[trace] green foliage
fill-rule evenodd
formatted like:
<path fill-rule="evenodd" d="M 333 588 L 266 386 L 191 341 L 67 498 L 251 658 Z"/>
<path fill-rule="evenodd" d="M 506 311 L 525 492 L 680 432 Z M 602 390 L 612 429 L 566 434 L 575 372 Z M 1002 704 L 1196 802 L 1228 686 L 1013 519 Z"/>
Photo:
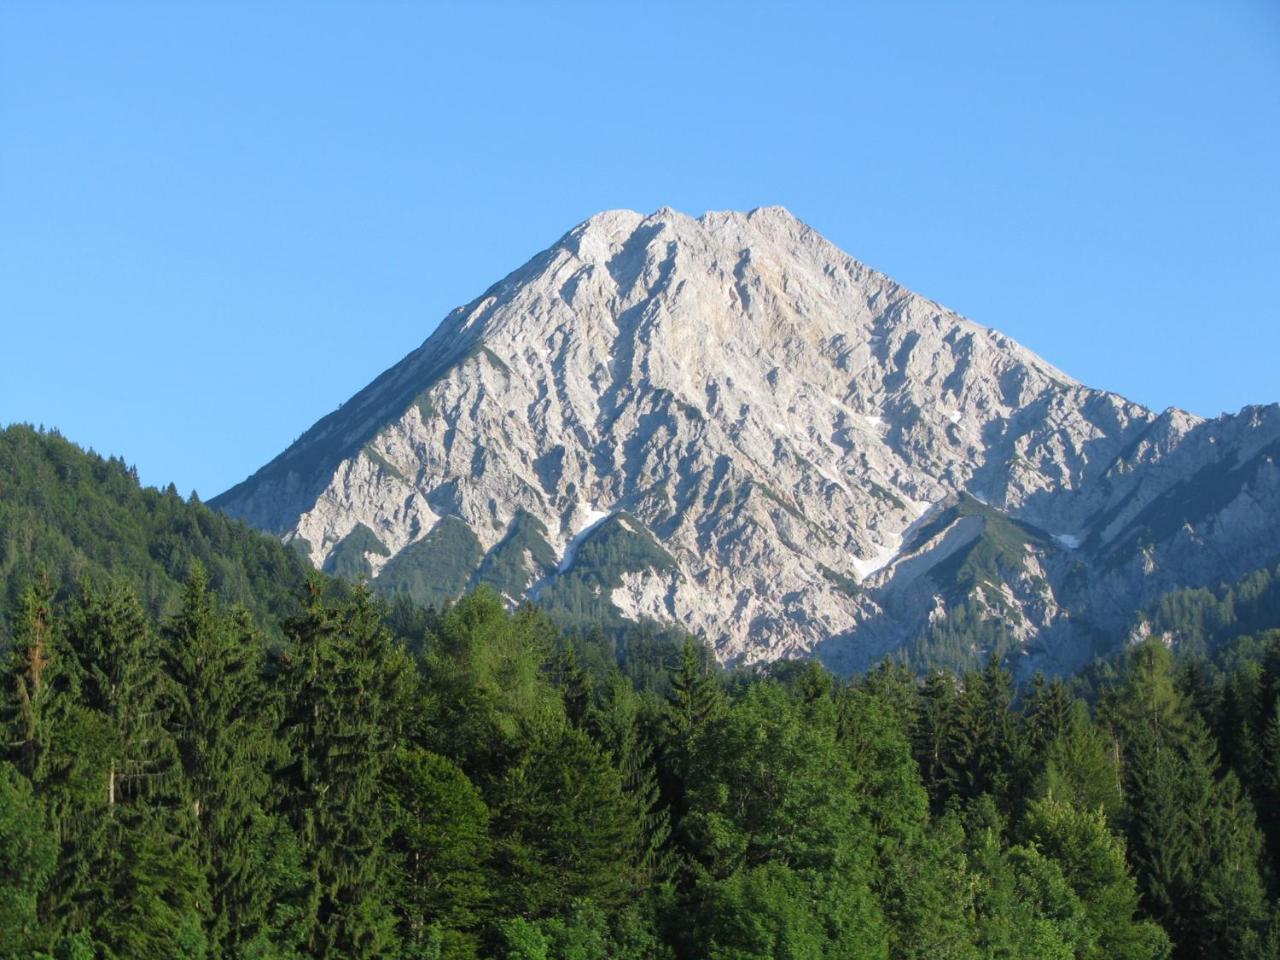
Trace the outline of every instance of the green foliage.
<path fill-rule="evenodd" d="M 685 788 L 688 809 L 678 826 L 689 856 L 695 908 L 703 917 L 701 944 L 710 955 L 753 956 L 796 937 L 800 956 L 828 949 L 841 956 L 875 956 L 884 950 L 886 937 L 881 909 L 871 892 L 872 828 L 859 807 L 856 776 L 836 738 L 834 724 L 811 724 L 778 684 L 766 681 L 750 686 L 744 697 L 711 721 L 708 729 L 696 736 Z M 747 927 L 722 928 L 742 907 L 761 908 L 761 916 L 740 918 Z M 777 896 L 782 913 L 768 917 L 763 902 Z M 789 902 L 812 904 L 811 910 L 797 917 L 786 907 Z M 814 929 L 825 932 L 815 941 Z"/>
<path fill-rule="evenodd" d="M 1000 835 L 999 815 L 987 797 L 976 811 L 969 847 L 975 885 L 976 943 L 982 956 L 1070 959 L 1089 948 L 1082 908 L 1057 866 L 1033 849 L 1006 846 Z"/>
<path fill-rule="evenodd" d="M 11 616 L 20 608 L 19 597 L 38 570 L 47 572 L 54 595 L 63 600 L 75 594 L 82 580 L 126 579 L 152 616 L 166 611 L 176 600 L 192 560 L 198 560 L 208 572 L 212 588 L 224 600 L 245 605 L 261 622 L 275 628 L 276 619 L 292 610 L 308 569 L 296 554 L 273 539 L 192 500 L 184 500 L 171 488 L 164 492 L 140 486 L 135 471 L 118 458 L 106 459 L 80 449 L 53 432 L 39 432 L 28 426 L 12 426 L 0 431 L 0 618 L 0 645 L 12 636 Z"/>
<path fill-rule="evenodd" d="M 389 557 L 389 551 L 372 530 L 360 522 L 334 547 L 325 561 L 324 568 L 325 572 L 349 581 L 356 581 L 369 578 L 372 573 L 372 567 L 367 554 Z"/>
<path fill-rule="evenodd" d="M 503 539 L 487 553 L 472 578 L 472 586 L 487 586 L 499 594 L 513 599 L 521 597 L 532 583 L 557 569 L 556 553 L 547 541 L 548 531 L 541 521 L 521 508 L 517 510 Z"/>
<path fill-rule="evenodd" d="M 1120 814 L 1123 799 L 1118 744 L 1092 722 L 1086 704 L 1075 700 L 1065 725 L 1054 738 L 1035 753 L 1045 761 L 1036 792 L 1042 796 L 1052 796 L 1069 803 L 1081 810 L 1100 812 L 1108 821 L 1114 821 Z"/>
<path fill-rule="evenodd" d="M 297 946 L 296 903 L 302 886 L 294 850 L 280 817 L 270 811 L 271 768 L 279 752 L 273 736 L 278 706 L 263 681 L 263 649 L 243 608 L 228 616 L 220 611 L 202 567 L 196 564 L 186 584 L 181 606 L 163 629 L 165 667 L 172 691 L 166 725 L 176 744 L 195 821 L 195 844 L 199 866 L 209 891 L 206 930 L 214 956 L 252 955 L 270 943 L 280 950 Z"/>
<path fill-rule="evenodd" d="M 491 849 L 489 812 L 480 794 L 461 769 L 447 759 L 419 748 L 403 748 L 398 752 L 390 776 L 393 824 L 392 842 L 399 859 L 395 896 L 400 909 L 400 936 L 406 956 L 430 956 L 433 948 L 443 957 L 472 956 L 476 947 L 474 934 L 489 893 L 485 868 Z"/>
<path fill-rule="evenodd" d="M 652 570 L 660 573 L 675 570 L 674 560 L 641 523 L 627 514 L 619 513 L 605 519 L 587 533 L 578 544 L 569 567 L 554 578 L 539 595 L 539 603 L 562 622 L 570 624 L 603 624 L 616 627 L 622 623 L 622 615 L 612 602 L 611 592 L 623 584 L 623 574 Z"/>
<path fill-rule="evenodd" d="M 282 781 L 288 792 L 287 814 L 302 844 L 306 874 L 305 898 L 314 919 L 304 941 L 307 954 L 322 957 L 376 957 L 391 951 L 396 940 L 384 879 L 391 874 L 395 862 L 387 843 L 392 811 L 382 785 L 401 728 L 413 680 L 407 659 L 380 621 L 379 612 L 366 588 L 359 588 L 349 602 L 335 603 L 326 598 L 322 584 L 313 580 L 304 612 L 287 625 L 291 642 L 281 658 L 280 679 L 285 699 L 282 733 L 289 757 Z"/>
<path fill-rule="evenodd" d="M 1171 637 L 1181 653 L 1192 656 L 1206 656 L 1217 652 L 1230 642 L 1280 625 L 1280 569 L 1263 569 L 1252 572 L 1238 582 L 1220 584 L 1214 587 L 1178 590 L 1163 595 L 1145 617 L 1153 634 Z"/>
<path fill-rule="evenodd" d="M 1016 636 L 1009 623 L 1016 615 L 999 586 L 1028 576 L 1028 553 L 1049 553 L 1059 549 L 1045 532 L 1010 517 L 964 494 L 957 503 L 942 512 L 914 534 L 914 542 L 921 543 L 960 523 L 975 528 L 970 539 L 931 569 L 927 575 L 947 602 L 947 616 L 933 621 L 911 645 L 907 654 L 919 670 L 939 668 L 955 671 L 970 669 L 991 657 L 1001 658 L 1016 645 Z"/>
<path fill-rule="evenodd" d="M 1174 683 L 1172 654 L 1162 645 L 1150 640 L 1131 653 L 1128 679 L 1106 702 L 1106 712 L 1124 744 L 1124 780 L 1128 802 L 1125 823 L 1145 909 L 1166 928 L 1177 946 L 1175 956 L 1246 956 L 1262 935 L 1266 922 L 1265 894 L 1259 869 L 1262 841 L 1253 813 L 1234 774 L 1218 775 L 1218 756 L 1203 719 Z"/>
<path fill-rule="evenodd" d="M 1062 683 L 1039 680 L 1019 691 L 995 657 L 961 675 L 938 670 L 921 681 L 899 663 L 846 683 L 808 662 L 724 675 L 706 647 L 637 628 L 626 633 L 589 626 L 590 602 L 572 631 L 532 605 L 513 609 L 488 586 L 454 601 L 463 565 L 508 588 L 554 563 L 543 531 L 520 515 L 486 560 L 460 521 L 384 568 L 394 605 L 315 575 L 290 598 L 276 582 L 238 595 L 224 572 L 246 569 L 237 546 L 207 562 L 200 507 L 139 490 L 129 474 L 32 431 L 5 434 L 0 454 L 28 443 L 35 475 L 60 456 L 90 515 L 124 517 L 145 500 L 166 520 L 119 526 L 126 550 L 108 554 L 90 537 L 83 567 L 64 566 L 53 548 L 2 554 L 7 637 L 0 688 L 0 957 L 298 960 L 304 957 L 495 958 L 890 958 L 894 960 L 1271 958 L 1280 946 L 1274 887 L 1280 824 L 1280 636 L 1266 636 L 1268 577 L 1207 600 L 1169 602 L 1216 658 L 1178 662 L 1161 643 L 1147 643 L 1090 676 L 1097 712 Z M 586 536 L 567 575 L 605 596 L 625 571 L 669 562 L 617 517 Z M 963 506 L 988 532 L 954 572 L 974 581 L 1026 549 L 1036 534 Z M 967 624 L 952 619 L 956 648 L 1003 642 L 990 609 Z M 49 530 L 75 531 L 55 481 L 47 523 L 22 535 L 47 547 Z M 377 547 L 351 541 L 352 558 Z"/>
<path fill-rule="evenodd" d="M 1123 842 L 1111 833 L 1102 809 L 1081 808 L 1050 795 L 1033 803 L 1021 828 L 1032 848 L 1055 862 L 1081 905 L 1088 946 L 1082 955 L 1093 960 L 1156 960 L 1167 955 L 1170 945 L 1164 931 L 1151 921 L 1137 919 L 1138 903 L 1136 884 L 1127 867 Z"/>
<path fill-rule="evenodd" d="M 29 781 L 9 763 L 0 762 L 0 930 L 5 932 L 0 944 L 0 957 L 29 957 L 41 938 L 37 907 L 38 895 L 52 875 L 57 855 L 57 843 L 44 821 L 43 811 Z"/>
<path fill-rule="evenodd" d="M 498 788 L 494 806 L 495 858 L 501 880 L 496 895 L 509 913 L 544 917 L 572 899 L 588 898 L 616 910 L 640 892 L 641 826 L 623 791 L 621 776 L 583 731 L 566 725 L 537 737 L 507 770 Z"/>
<path fill-rule="evenodd" d="M 930 571 L 931 578 L 952 588 L 957 596 L 966 594 L 977 584 L 1002 582 L 1004 574 L 1024 570 L 1028 547 L 1052 549 L 1052 540 L 1038 529 L 1009 517 L 967 495 L 962 495 L 959 502 L 917 533 L 916 540 L 923 543 L 936 533 L 960 519 L 972 518 L 980 524 L 980 532 L 973 540 Z"/>
<path fill-rule="evenodd" d="M 422 539 L 407 546 L 387 562 L 373 582 L 374 589 L 385 595 L 405 594 L 420 606 L 440 606 L 459 597 L 482 560 L 483 552 L 479 540 L 466 522 L 457 517 L 445 516 Z"/>
<path fill-rule="evenodd" d="M 701 890 L 695 919 L 696 955 L 719 960 L 770 960 L 781 957 L 790 960 L 824 960 L 829 957 L 844 960 L 874 960 L 888 957 L 882 930 L 874 917 L 867 916 L 858 897 L 846 898 L 843 884 L 829 882 L 821 874 L 794 870 L 776 862 L 739 870 L 723 880 L 708 882 Z"/>

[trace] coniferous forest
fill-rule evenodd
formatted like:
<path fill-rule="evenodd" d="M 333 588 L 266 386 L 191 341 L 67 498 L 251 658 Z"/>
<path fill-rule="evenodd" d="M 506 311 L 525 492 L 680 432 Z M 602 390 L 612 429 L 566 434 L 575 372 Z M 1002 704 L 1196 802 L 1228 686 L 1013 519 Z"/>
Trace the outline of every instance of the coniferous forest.
<path fill-rule="evenodd" d="M 1017 684 L 999 660 L 964 674 L 886 663 L 862 676 L 838 679 L 812 663 L 784 662 L 753 672 L 722 672 L 697 641 L 646 628 L 610 632 L 557 622 L 532 605 L 510 610 L 488 589 L 427 609 L 306 571 L 290 550 L 175 494 L 141 489 L 125 464 L 84 453 L 54 434 L 14 427 L 0 434 L 0 571 L 3 575 L 0 811 L 0 956 L 30 958 L 626 958 L 1085 958 L 1280 958 L 1280 605 L 1267 570 L 1241 584 L 1171 595 L 1151 616 L 1158 634 L 1078 677 Z"/>

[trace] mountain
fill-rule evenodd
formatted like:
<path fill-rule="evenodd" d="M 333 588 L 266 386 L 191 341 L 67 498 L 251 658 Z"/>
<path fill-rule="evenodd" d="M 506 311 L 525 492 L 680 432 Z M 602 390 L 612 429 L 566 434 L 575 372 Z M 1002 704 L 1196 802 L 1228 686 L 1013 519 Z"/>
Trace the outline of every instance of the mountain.
<path fill-rule="evenodd" d="M 1066 671 L 1123 638 L 1137 611 L 1171 589 L 1234 578 L 1277 558 L 1280 532 L 1280 407 L 1257 407 L 1209 422 L 1174 408 L 1158 414 L 1115 394 L 1084 386 L 998 332 L 979 326 L 849 257 L 781 207 L 742 213 L 604 212 L 583 223 L 468 305 L 451 312 L 424 343 L 213 505 L 281 537 L 319 567 L 434 600 L 487 581 L 509 598 L 564 599 L 607 616 L 675 623 L 705 635 L 725 663 L 816 654 L 836 670 L 854 670 L 892 651 L 971 658 L 988 646 L 1025 654 L 1024 665 Z M 956 624 L 981 625 L 979 645 Z"/>

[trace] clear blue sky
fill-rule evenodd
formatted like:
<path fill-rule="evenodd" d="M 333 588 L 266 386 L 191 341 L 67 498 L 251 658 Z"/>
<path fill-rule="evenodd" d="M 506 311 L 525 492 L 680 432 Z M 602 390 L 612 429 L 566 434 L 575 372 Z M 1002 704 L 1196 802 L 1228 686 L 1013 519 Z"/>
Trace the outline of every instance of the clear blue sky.
<path fill-rule="evenodd" d="M 653 3 L 637 4 L 209 3 L 5 3 L 0 18 L 0 420 L 45 423 L 81 443 L 137 463 L 144 480 L 210 496 L 244 477 L 429 334 L 440 319 L 598 209 L 675 207 L 690 213 L 782 203 L 863 262 L 1027 345 L 1076 377 L 1160 409 L 1173 404 L 1207 415 L 1280 398 L 1280 3 L 1270 0 L 1181 3 Z"/>

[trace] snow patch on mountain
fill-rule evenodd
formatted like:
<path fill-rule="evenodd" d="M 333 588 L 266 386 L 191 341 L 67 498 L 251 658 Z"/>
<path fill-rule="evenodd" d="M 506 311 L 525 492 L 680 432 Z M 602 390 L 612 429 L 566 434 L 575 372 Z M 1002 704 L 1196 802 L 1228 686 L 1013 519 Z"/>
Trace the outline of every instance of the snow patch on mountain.
<path fill-rule="evenodd" d="M 594 507 L 587 507 L 581 514 L 573 534 L 567 543 L 561 560 L 558 567 L 558 572 L 562 573 L 568 570 L 572 565 L 578 548 L 584 539 L 611 515 L 609 512 L 600 510 Z"/>

